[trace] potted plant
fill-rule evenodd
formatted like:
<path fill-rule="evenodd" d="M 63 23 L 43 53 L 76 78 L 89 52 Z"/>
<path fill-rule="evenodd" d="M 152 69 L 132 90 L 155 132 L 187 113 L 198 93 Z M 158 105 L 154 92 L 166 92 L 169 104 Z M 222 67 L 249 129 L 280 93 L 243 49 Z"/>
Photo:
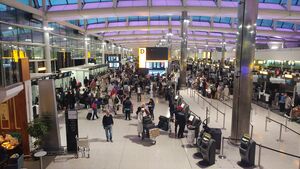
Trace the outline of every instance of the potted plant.
<path fill-rule="evenodd" d="M 43 143 L 43 138 L 47 135 L 49 130 L 49 126 L 45 121 L 40 118 L 37 118 L 28 124 L 28 126 L 27 130 L 29 135 L 35 139 L 34 143 L 34 148 L 37 150 L 41 149 L 42 141 Z"/>

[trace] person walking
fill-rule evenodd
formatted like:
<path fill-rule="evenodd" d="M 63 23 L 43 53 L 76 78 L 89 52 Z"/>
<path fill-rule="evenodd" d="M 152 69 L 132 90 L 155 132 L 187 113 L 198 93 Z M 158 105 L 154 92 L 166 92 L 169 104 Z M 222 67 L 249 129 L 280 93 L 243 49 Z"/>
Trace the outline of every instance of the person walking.
<path fill-rule="evenodd" d="M 112 137 L 112 127 L 114 123 L 113 118 L 109 111 L 105 110 L 104 111 L 105 115 L 103 116 L 102 123 L 105 131 L 107 142 L 113 142 Z"/>
<path fill-rule="evenodd" d="M 154 113 L 155 103 L 153 99 L 151 97 L 150 100 L 147 104 L 148 108 L 148 109 L 150 113 L 151 119 L 154 120 Z"/>
<path fill-rule="evenodd" d="M 92 104 L 91 106 L 93 114 L 92 119 L 93 120 L 95 120 L 95 116 L 97 120 L 99 118 L 97 114 L 97 99 L 95 99 Z"/>
<path fill-rule="evenodd" d="M 142 89 L 141 86 L 138 86 L 137 89 L 137 102 L 140 102 L 141 100 Z"/>
<path fill-rule="evenodd" d="M 123 111 L 125 115 L 125 120 L 131 120 L 130 113 L 132 112 L 133 108 L 132 102 L 130 100 L 128 96 L 125 101 L 123 103 Z"/>

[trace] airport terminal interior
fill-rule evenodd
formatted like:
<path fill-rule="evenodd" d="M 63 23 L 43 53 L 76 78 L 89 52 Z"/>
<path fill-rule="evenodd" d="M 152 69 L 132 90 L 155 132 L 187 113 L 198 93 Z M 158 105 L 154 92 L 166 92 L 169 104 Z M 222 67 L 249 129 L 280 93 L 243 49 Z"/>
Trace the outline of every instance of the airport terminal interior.
<path fill-rule="evenodd" d="M 217 169 L 252 168 L 275 169 L 300 169 L 300 0 L 0 0 L 0 169 L 195 169 L 200 168 Z"/>

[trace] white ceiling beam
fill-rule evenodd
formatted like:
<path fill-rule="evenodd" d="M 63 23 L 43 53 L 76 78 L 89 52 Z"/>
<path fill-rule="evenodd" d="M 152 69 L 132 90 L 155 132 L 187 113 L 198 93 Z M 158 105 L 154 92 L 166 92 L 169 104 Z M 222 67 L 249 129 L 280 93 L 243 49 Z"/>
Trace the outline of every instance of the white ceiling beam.
<path fill-rule="evenodd" d="M 187 0 L 181 0 L 182 2 L 182 4 L 184 7 L 187 6 Z"/>
<path fill-rule="evenodd" d="M 77 0 L 78 10 L 81 10 L 82 8 L 82 0 Z"/>
<path fill-rule="evenodd" d="M 117 2 L 118 4 L 117 0 L 113 0 L 113 8 L 117 8 Z"/>
<path fill-rule="evenodd" d="M 168 26 L 167 25 L 165 26 L 134 26 L 116 27 L 112 27 L 100 28 L 92 29 L 88 30 L 88 34 L 103 32 L 109 32 L 126 31 L 130 31 L 139 30 L 143 31 L 154 30 L 168 30 Z M 270 36 L 277 36 L 291 38 L 295 36 L 299 36 L 299 32 L 286 32 L 274 30 L 257 30 L 257 35 Z M 225 28 L 213 27 L 215 28 L 207 27 L 201 27 L 189 26 L 189 30 L 194 31 L 201 31 L 212 32 L 231 33 L 236 33 L 238 29 L 234 28 Z M 180 26 L 172 26 L 172 29 L 175 30 L 180 30 Z"/>
<path fill-rule="evenodd" d="M 152 0 L 148 0 L 148 6 L 151 7 L 152 7 Z"/>
<path fill-rule="evenodd" d="M 126 38 L 135 39 L 135 38 L 144 39 L 145 41 L 150 37 L 160 38 L 166 34 L 146 34 L 128 35 L 121 35 L 119 31 L 118 35 L 108 36 L 106 36 L 102 37 L 106 40 L 110 40 L 119 41 L 118 39 L 123 38 L 126 40 Z M 194 35 L 189 35 L 190 38 L 203 38 L 209 40 L 213 40 L 217 39 L 221 41 L 222 39 L 223 41 L 223 37 L 207 35 L 200 35 L 192 34 Z M 235 40 L 237 39 L 234 37 L 228 37 L 224 36 L 224 39 L 225 41 L 232 40 L 230 41 Z M 278 41 L 283 41 L 280 39 L 276 40 L 258 40 L 261 42 Z M 294 39 L 296 40 L 288 40 L 288 42 L 299 42 L 298 39 Z M 174 38 L 171 40 L 175 39 L 177 38 Z M 175 34 L 174 36 L 176 36 Z"/>
<path fill-rule="evenodd" d="M 184 6 L 172 7 L 150 7 L 137 7 L 115 8 L 91 9 L 84 9 L 80 11 L 76 10 L 61 11 L 57 11 L 49 12 L 48 17 L 54 20 L 67 20 L 82 19 L 84 16 L 86 19 L 93 18 L 99 18 L 99 16 L 104 17 L 102 18 L 109 17 L 115 17 L 138 16 L 147 16 L 170 15 L 181 16 L 181 11 L 187 10 L 190 16 L 216 16 L 237 17 L 237 8 L 221 7 L 223 8 L 211 7 L 200 7 L 190 6 L 182 7 Z M 259 9 L 258 14 L 258 18 L 269 19 L 295 19 L 299 18 L 300 12 L 298 11 L 275 10 L 267 9 Z M 11 0 L 2 0 L 9 2 Z"/>

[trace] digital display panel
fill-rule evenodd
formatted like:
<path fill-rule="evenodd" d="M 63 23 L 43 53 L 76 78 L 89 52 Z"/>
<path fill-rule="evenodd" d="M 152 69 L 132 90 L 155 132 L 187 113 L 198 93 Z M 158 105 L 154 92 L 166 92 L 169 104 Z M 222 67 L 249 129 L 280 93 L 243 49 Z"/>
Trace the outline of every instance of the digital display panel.
<path fill-rule="evenodd" d="M 162 47 L 148 47 L 146 50 L 146 60 L 168 60 L 168 48 Z"/>

